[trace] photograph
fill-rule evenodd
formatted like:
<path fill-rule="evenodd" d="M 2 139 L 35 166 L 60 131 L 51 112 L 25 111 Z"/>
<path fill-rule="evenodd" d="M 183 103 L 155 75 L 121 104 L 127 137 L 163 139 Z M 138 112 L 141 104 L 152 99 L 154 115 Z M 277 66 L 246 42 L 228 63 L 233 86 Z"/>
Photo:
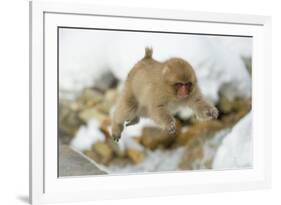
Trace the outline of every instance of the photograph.
<path fill-rule="evenodd" d="M 191 33 L 143 30 L 130 30 L 76 27 L 66 27 L 60 26 L 58 30 L 57 60 L 58 88 L 58 135 L 57 139 L 58 157 L 58 177 L 90 176 L 95 175 L 117 175 L 218 170 L 230 170 L 251 169 L 253 165 L 252 104 L 252 59 L 253 37 L 240 35 L 223 35 L 203 33 Z"/>

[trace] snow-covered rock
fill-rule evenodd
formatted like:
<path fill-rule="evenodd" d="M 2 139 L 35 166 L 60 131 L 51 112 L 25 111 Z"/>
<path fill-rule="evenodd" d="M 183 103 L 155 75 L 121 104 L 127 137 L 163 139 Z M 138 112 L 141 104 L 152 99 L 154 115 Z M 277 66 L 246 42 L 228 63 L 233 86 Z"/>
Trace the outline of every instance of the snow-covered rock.
<path fill-rule="evenodd" d="M 252 114 L 250 113 L 239 121 L 229 134 L 224 138 L 221 145 L 218 150 L 214 159 L 213 166 L 214 169 L 230 169 L 247 168 L 252 166 Z"/>
<path fill-rule="evenodd" d="M 218 91 L 221 90 L 224 95 L 230 98 L 238 96 L 247 97 L 251 95 L 251 80 L 241 57 L 250 57 L 252 49 L 252 39 L 240 37 L 206 36 L 200 35 L 148 33 L 135 32 L 101 31 L 95 30 L 61 29 L 60 34 L 60 90 L 77 92 L 84 87 L 92 85 L 98 77 L 108 70 L 110 70 L 120 79 L 124 81 L 129 71 L 135 63 L 143 57 L 145 46 L 152 46 L 154 50 L 154 57 L 158 60 L 163 61 L 171 57 L 182 57 L 192 64 L 196 72 L 203 92 L 208 98 L 214 102 L 218 101 Z"/>

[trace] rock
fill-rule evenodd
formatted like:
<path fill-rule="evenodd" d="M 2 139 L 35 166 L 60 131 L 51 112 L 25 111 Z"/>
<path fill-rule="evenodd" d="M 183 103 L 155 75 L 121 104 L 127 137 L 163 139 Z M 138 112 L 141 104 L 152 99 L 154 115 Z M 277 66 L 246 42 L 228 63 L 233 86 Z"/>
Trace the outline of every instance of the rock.
<path fill-rule="evenodd" d="M 91 88 L 84 88 L 80 96 L 78 97 L 77 102 L 84 105 L 84 108 L 95 106 L 97 104 L 102 102 L 104 98 L 104 94 L 99 91 Z"/>
<path fill-rule="evenodd" d="M 59 143 L 63 144 L 68 145 L 70 144 L 72 139 L 74 138 L 68 135 L 64 135 L 60 134 L 59 139 Z"/>
<path fill-rule="evenodd" d="M 85 157 L 81 154 L 73 150 L 73 149 L 66 145 L 59 145 L 59 162 L 58 160 L 59 169 L 58 169 L 60 178 L 61 177 L 66 176 L 73 176 L 94 175 L 102 175 L 107 173 L 98 168 L 95 164 L 91 162 Z"/>
<path fill-rule="evenodd" d="M 112 166 L 122 168 L 132 164 L 132 161 L 127 157 L 114 157 L 110 162 L 110 164 L 108 165 Z"/>
<path fill-rule="evenodd" d="M 99 110 L 99 111 L 108 115 L 110 114 L 110 111 L 112 107 L 115 103 L 117 98 L 117 94 L 118 94 L 116 89 L 111 89 L 107 91 L 106 90 L 105 96 L 103 102 L 96 105 L 97 110 Z"/>
<path fill-rule="evenodd" d="M 103 133 L 105 135 L 106 139 L 111 139 L 110 129 L 111 119 L 109 118 L 104 119 L 101 123 L 100 128 L 100 129 Z"/>
<path fill-rule="evenodd" d="M 96 155 L 92 155 L 95 156 L 92 158 L 96 158 L 94 157 L 97 156 L 97 158 L 95 159 L 98 163 L 107 164 L 108 164 L 113 157 L 113 151 L 109 145 L 105 142 L 98 142 L 92 145 L 92 150 Z"/>
<path fill-rule="evenodd" d="M 221 122 L 222 120 L 222 122 L 225 126 L 226 127 L 232 127 L 234 125 L 243 117 L 249 112 L 245 110 L 243 111 L 241 111 L 237 113 L 232 113 L 228 115 L 222 117 Z"/>
<path fill-rule="evenodd" d="M 103 102 L 95 106 L 96 110 L 101 113 L 106 115 L 109 116 L 112 105 L 105 101 L 103 101 Z"/>
<path fill-rule="evenodd" d="M 177 137 L 170 135 L 161 129 L 157 127 L 144 127 L 140 139 L 140 143 L 146 147 L 152 150 L 154 150 L 159 147 L 166 148 L 172 145 Z M 176 127 L 176 136 L 180 132 L 181 126 L 180 122 L 178 121 L 177 120 Z"/>
<path fill-rule="evenodd" d="M 75 112 L 71 106 L 71 104 L 69 101 L 61 100 L 59 106 L 59 134 L 60 142 L 64 144 L 69 144 L 69 143 L 76 133 L 81 125 L 84 124 L 82 120 L 79 117 L 77 113 L 78 112 Z"/>
<path fill-rule="evenodd" d="M 185 150 L 179 165 L 179 168 L 185 170 L 211 169 L 214 156 L 222 140 L 227 134 L 229 131 L 229 129 L 222 129 L 222 130 L 211 132 L 207 132 L 204 134 L 198 137 L 192 138 L 188 140 L 185 146 Z"/>
<path fill-rule="evenodd" d="M 229 114 L 235 112 L 245 111 L 247 110 L 248 112 L 251 107 L 251 101 L 250 99 L 240 98 L 236 98 L 232 100 L 231 100 L 224 96 L 221 96 L 217 107 L 219 107 L 218 108 L 222 114 Z"/>
<path fill-rule="evenodd" d="M 197 123 L 190 126 L 189 126 L 187 130 L 179 134 L 176 140 L 177 143 L 181 145 L 185 145 L 191 141 L 191 140 L 199 138 L 203 136 L 212 134 L 221 129 L 224 128 L 223 124 L 218 120 L 208 120 L 210 121 L 205 121 L 197 122 Z"/>
<path fill-rule="evenodd" d="M 124 158 L 126 153 L 125 154 L 125 149 L 120 147 L 120 145 L 112 140 L 112 138 L 108 138 L 106 141 L 106 142 L 110 147 L 112 150 L 115 157 Z"/>
<path fill-rule="evenodd" d="M 147 127 L 143 129 L 143 135 L 142 135 L 140 140 L 141 144 L 148 148 L 152 150 L 156 149 L 159 144 L 159 138 L 162 138 L 162 134 L 158 129 L 150 127 Z M 167 137 L 165 136 L 164 136 L 165 138 Z"/>
<path fill-rule="evenodd" d="M 114 88 L 116 88 L 119 82 L 119 81 L 115 76 L 109 69 L 108 71 L 104 72 L 99 78 L 95 80 L 94 88 L 103 92 L 104 92 L 109 89 Z"/>
<path fill-rule="evenodd" d="M 71 102 L 69 106 L 72 111 L 77 112 L 81 110 L 82 108 L 83 110 L 83 105 L 81 103 L 74 101 L 72 102 Z"/>
<path fill-rule="evenodd" d="M 101 123 L 109 118 L 108 115 L 107 115 L 103 113 L 98 110 L 97 109 L 96 107 L 92 107 L 92 108 L 85 109 L 79 113 L 79 117 L 85 122 L 87 122 L 93 118 L 97 119 L 100 123 Z"/>
<path fill-rule="evenodd" d="M 225 113 L 229 113 L 231 112 L 233 107 L 233 103 L 231 103 L 231 100 L 230 100 L 224 96 L 221 96 L 218 104 L 218 110 L 219 108 L 220 112 Z"/>
<path fill-rule="evenodd" d="M 104 100 L 110 104 L 112 106 L 116 101 L 118 96 L 118 92 L 117 89 L 111 89 L 107 91 L 106 91 Z"/>
<path fill-rule="evenodd" d="M 142 162 L 143 162 L 144 158 L 144 153 L 138 150 L 128 148 L 130 149 L 127 150 L 127 154 L 130 159 L 131 159 L 134 164 L 138 164 Z"/>
<path fill-rule="evenodd" d="M 237 98 L 231 101 L 224 97 L 221 97 L 218 107 L 220 110 L 222 114 L 221 116 L 221 120 L 226 127 L 231 127 L 236 123 L 251 110 L 251 99 L 249 99 Z"/>
<path fill-rule="evenodd" d="M 179 168 L 185 170 L 199 169 L 200 163 L 201 162 L 203 157 L 204 157 L 203 145 L 198 141 L 200 140 L 194 140 L 193 143 L 189 144 L 186 148 L 185 152 L 181 161 L 179 165 Z"/>

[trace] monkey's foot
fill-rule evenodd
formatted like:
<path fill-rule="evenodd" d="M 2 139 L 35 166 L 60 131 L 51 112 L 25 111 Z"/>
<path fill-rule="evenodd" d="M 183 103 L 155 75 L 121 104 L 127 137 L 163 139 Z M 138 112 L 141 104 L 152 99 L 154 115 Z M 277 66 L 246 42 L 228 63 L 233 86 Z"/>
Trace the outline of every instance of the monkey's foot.
<path fill-rule="evenodd" d="M 137 124 L 139 122 L 139 118 L 137 117 L 132 120 L 130 121 L 127 121 L 125 125 L 126 127 Z"/>
<path fill-rule="evenodd" d="M 121 136 L 121 134 L 123 130 L 123 124 L 119 124 L 113 123 L 112 128 L 112 137 L 113 141 L 118 142 Z"/>
<path fill-rule="evenodd" d="M 121 137 L 121 135 L 112 135 L 112 138 L 114 142 L 118 142 Z"/>

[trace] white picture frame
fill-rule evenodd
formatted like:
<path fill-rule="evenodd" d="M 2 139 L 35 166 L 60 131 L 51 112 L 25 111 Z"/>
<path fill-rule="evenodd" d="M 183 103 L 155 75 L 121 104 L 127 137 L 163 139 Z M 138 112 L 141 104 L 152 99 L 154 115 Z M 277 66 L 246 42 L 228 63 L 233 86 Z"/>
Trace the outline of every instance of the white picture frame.
<path fill-rule="evenodd" d="M 229 14 L 151 9 L 122 8 L 82 4 L 43 2 L 30 2 L 30 128 L 30 203 L 39 204 L 54 202 L 67 202 L 138 197 L 200 193 L 226 191 L 236 191 L 254 189 L 269 188 L 271 183 L 271 121 L 271 66 L 271 18 L 264 16 Z M 97 176 L 87 177 L 57 178 L 57 159 L 58 153 L 57 148 L 57 95 L 55 91 L 57 87 L 57 30 L 58 26 L 92 27 L 93 25 L 104 28 L 119 28 L 152 30 L 156 28 L 163 31 L 178 30 L 182 32 L 188 27 L 188 32 L 199 33 L 247 35 L 253 36 L 253 119 L 253 134 L 255 138 L 253 145 L 254 155 L 253 169 L 218 171 L 206 171 L 167 173 L 127 175 L 117 176 Z M 164 22 L 166 26 L 162 28 L 159 22 Z"/>

